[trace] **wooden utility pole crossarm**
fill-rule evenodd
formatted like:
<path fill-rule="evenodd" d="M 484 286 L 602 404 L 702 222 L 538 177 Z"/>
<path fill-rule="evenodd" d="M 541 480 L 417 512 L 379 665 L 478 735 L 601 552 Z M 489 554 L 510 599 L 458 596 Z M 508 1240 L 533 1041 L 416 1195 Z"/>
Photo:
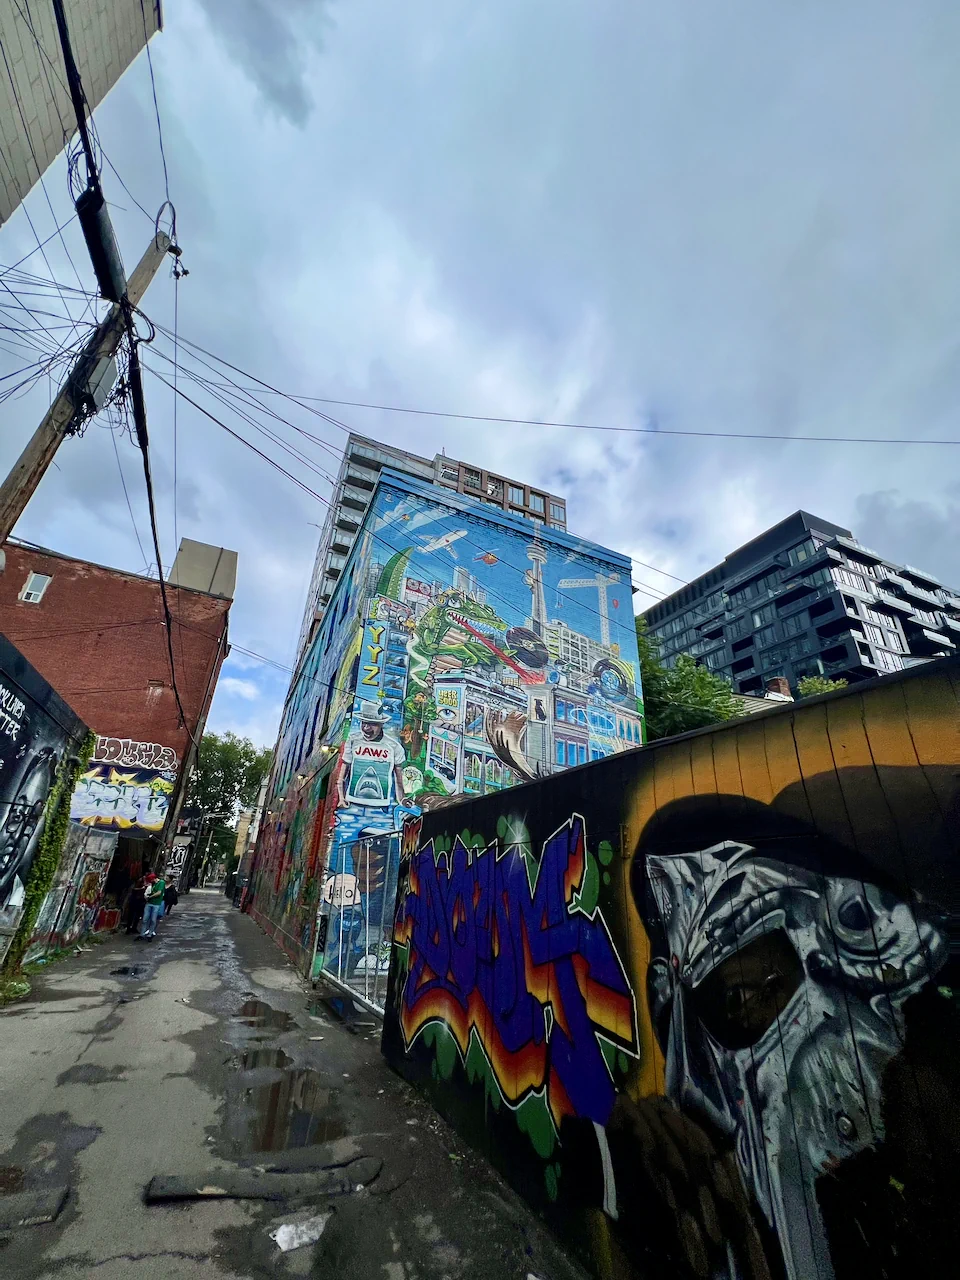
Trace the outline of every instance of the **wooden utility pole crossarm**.
<path fill-rule="evenodd" d="M 74 397 L 77 389 L 85 380 L 79 373 L 88 374 L 100 360 L 115 355 L 125 329 L 122 305 L 114 305 L 86 344 L 69 377 L 0 489 L 0 546 L 8 538 L 69 430 L 79 407 Z M 139 303 L 171 246 L 171 239 L 160 231 L 151 241 L 146 251 L 127 282 L 126 296 L 134 307 Z"/>

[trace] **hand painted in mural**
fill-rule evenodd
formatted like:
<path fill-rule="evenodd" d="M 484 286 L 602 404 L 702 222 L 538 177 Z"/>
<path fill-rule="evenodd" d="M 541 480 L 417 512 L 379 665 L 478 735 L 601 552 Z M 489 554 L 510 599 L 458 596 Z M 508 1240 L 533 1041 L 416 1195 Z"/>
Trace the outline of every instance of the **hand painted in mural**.
<path fill-rule="evenodd" d="M 539 862 L 519 845 L 469 849 L 458 836 L 449 854 L 437 852 L 430 842 L 410 859 L 399 894 L 394 939 L 407 947 L 406 975 L 398 992 L 399 1014 L 407 1047 L 434 1022 L 448 1028 L 465 1059 L 474 1041 L 489 1063 L 504 1100 L 515 1106 L 531 1091 L 543 1090 L 556 1127 L 570 1114 L 605 1122 L 614 1106 L 615 1090 L 604 1049 L 635 1050 L 635 1017 L 632 993 L 596 902 L 597 870 L 587 851 L 583 821 L 575 816 L 545 843 Z"/>

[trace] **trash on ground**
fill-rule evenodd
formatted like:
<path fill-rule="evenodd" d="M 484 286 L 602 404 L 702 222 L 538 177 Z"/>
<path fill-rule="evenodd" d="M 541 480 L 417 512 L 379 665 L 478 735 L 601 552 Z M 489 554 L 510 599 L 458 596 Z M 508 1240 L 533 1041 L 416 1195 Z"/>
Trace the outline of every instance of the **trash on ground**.
<path fill-rule="evenodd" d="M 58 1217 L 68 1197 L 70 1187 L 62 1186 L 51 1190 L 17 1193 L 0 1196 L 0 1232 L 52 1222 Z"/>
<path fill-rule="evenodd" d="M 361 1157 L 345 1165 L 309 1173 L 267 1173 L 256 1170 L 218 1171 L 207 1180 L 202 1176 L 158 1175 L 152 1178 L 145 1191 L 146 1203 L 155 1203 L 220 1198 L 283 1200 L 306 1196 L 347 1194 L 357 1184 L 366 1185 L 377 1177 L 382 1167 L 382 1160 L 372 1157 Z"/>
<path fill-rule="evenodd" d="M 268 1234 L 283 1252 L 291 1251 L 316 1242 L 322 1234 L 332 1214 L 328 1212 L 313 1216 L 301 1222 L 283 1223 Z"/>
<path fill-rule="evenodd" d="M 321 1041 L 325 1038 L 322 1036 L 311 1036 L 309 1039 L 312 1041 Z"/>

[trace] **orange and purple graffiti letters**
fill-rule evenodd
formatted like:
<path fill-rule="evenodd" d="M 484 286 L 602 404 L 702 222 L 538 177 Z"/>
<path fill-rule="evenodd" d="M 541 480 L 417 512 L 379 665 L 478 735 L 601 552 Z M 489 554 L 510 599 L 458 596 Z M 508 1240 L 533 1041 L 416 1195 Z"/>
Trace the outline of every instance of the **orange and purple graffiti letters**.
<path fill-rule="evenodd" d="M 399 996 L 401 1022 L 407 1047 L 430 1022 L 445 1024 L 465 1057 L 472 1034 L 480 1043 L 506 1102 L 516 1105 L 529 1091 L 543 1088 L 557 1127 L 567 1115 L 605 1123 L 615 1102 L 615 1089 L 599 1039 L 632 1053 L 636 1044 L 633 994 L 601 914 L 584 910 L 581 899 L 588 859 L 583 820 L 575 815 L 545 842 L 540 862 L 528 874 L 528 859 L 519 847 L 470 849 L 458 837 L 449 853 L 435 853 L 432 841 L 410 858 L 406 888 L 399 897 L 395 941 L 408 945 L 408 968 Z"/>

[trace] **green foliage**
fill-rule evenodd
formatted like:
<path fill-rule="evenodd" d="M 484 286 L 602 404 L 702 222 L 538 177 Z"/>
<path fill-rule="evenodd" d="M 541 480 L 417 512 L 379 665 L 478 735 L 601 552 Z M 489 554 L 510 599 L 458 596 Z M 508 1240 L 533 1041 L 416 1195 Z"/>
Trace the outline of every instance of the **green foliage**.
<path fill-rule="evenodd" d="M 240 737 L 229 731 L 221 735 L 208 733 L 203 736 L 198 754 L 196 770 L 190 784 L 187 804 L 201 807 L 205 813 L 221 813 L 231 815 L 238 809 L 253 807 L 262 780 L 268 774 L 272 761 L 272 749 L 265 747 L 257 749 L 251 740 Z"/>
<path fill-rule="evenodd" d="M 25 889 L 23 914 L 3 965 L 3 975 L 14 975 L 18 973 L 44 899 L 51 888 L 61 858 L 68 829 L 71 801 L 78 780 L 86 768 L 96 743 L 95 734 L 88 733 L 77 754 L 62 758 L 45 806 L 43 825 Z"/>
<path fill-rule="evenodd" d="M 807 698 L 845 688 L 849 682 L 845 679 L 839 679 L 835 680 L 821 675 L 811 675 L 802 678 L 798 683 L 798 691 L 800 698 Z"/>
<path fill-rule="evenodd" d="M 655 640 L 647 634 L 644 621 L 637 617 L 636 624 L 648 742 L 727 720 L 741 714 L 741 705 L 728 682 L 699 664 L 689 655 L 679 655 L 672 670 L 661 663 Z"/>

